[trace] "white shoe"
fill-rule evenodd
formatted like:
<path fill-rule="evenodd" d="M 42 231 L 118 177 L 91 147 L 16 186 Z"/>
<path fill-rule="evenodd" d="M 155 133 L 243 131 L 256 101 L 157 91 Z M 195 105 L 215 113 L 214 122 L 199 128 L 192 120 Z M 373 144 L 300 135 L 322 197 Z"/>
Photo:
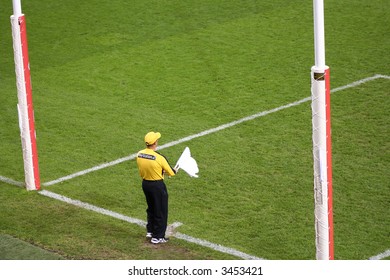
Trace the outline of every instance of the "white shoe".
<path fill-rule="evenodd" d="M 151 243 L 156 244 L 164 243 L 168 242 L 169 239 L 167 238 L 152 238 L 151 241 Z"/>
<path fill-rule="evenodd" d="M 146 237 L 147 238 L 152 238 L 152 233 L 151 232 L 147 232 Z"/>

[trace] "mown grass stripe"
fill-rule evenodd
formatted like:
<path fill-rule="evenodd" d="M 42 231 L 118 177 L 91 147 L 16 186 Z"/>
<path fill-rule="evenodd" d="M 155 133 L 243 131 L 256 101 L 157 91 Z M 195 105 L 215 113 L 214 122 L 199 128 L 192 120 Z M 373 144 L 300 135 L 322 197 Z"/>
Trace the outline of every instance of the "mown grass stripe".
<path fill-rule="evenodd" d="M 273 109 L 260 112 L 240 119 L 232 122 L 221 125 L 217 127 L 206 130 L 199 133 L 188 136 L 175 141 L 170 142 L 165 144 L 158 147 L 158 150 L 160 150 L 174 146 L 204 136 L 220 131 L 257 118 L 289 108 L 296 106 L 311 100 L 311 96 Z M 69 180 L 96 171 L 112 166 L 116 165 L 120 163 L 134 159 L 136 156 L 136 152 L 134 154 L 105 163 L 65 176 L 42 184 L 44 186 L 49 186 Z M 340 91 L 349 88 L 355 87 L 373 80 L 380 78 L 384 78 L 389 79 L 389 76 L 377 74 L 371 77 L 368 77 L 351 83 L 331 90 L 332 93 Z"/>
<path fill-rule="evenodd" d="M 233 126 L 265 115 L 298 105 L 307 101 L 311 100 L 311 96 L 303 99 L 268 111 L 264 111 L 211 129 L 171 142 L 161 146 L 160 145 L 160 150 L 169 147 L 203 136 L 228 128 Z M 144 221 L 125 216 L 90 204 L 68 198 L 52 193 L 50 197 L 62 200 L 67 203 L 78 202 L 77 206 L 97 212 L 132 223 L 142 226 L 146 224 Z M 175 236 L 180 239 L 195 243 L 219 251 L 227 253 L 247 259 L 258 258 L 217 244 L 185 235 L 180 233 L 176 233 Z M 69 175 L 61 178 L 67 178 L 67 180 L 98 170 L 118 164 L 135 158 L 135 154 L 115 160 L 111 162 L 102 164 L 92 168 Z M 390 76 L 378 74 L 331 90 L 332 93 L 355 87 L 365 83 L 371 81 L 381 78 L 390 79 Z M 25 185 L 22 183 L 0 175 L 0 181 L 13 185 L 21 187 Z M 373 260 L 382 259 L 390 256 L 390 250 L 386 250 L 386 251 L 368 259 Z M 59 179 L 52 181 L 52 185 L 62 181 L 60 177 Z M 41 191 L 40 194 L 48 196 L 46 191 Z M 50 182 L 43 185 L 48 186 Z"/>

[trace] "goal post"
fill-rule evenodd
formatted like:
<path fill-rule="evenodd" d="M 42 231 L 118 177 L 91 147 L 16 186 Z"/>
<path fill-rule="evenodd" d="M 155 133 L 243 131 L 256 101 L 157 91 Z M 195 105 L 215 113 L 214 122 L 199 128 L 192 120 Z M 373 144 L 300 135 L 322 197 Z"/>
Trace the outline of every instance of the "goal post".
<path fill-rule="evenodd" d="M 40 179 L 38 161 L 38 155 L 36 141 L 36 136 L 34 114 L 32 95 L 32 90 L 28 52 L 26 25 L 25 17 L 21 10 L 21 0 L 13 0 L 13 14 L 10 19 L 11 20 L 14 55 L 16 79 L 18 102 L 17 106 L 21 139 L 24 167 L 25 180 L 26 190 L 40 190 Z"/>
<path fill-rule="evenodd" d="M 314 170 L 314 190 L 316 247 L 316 259 L 321 260 L 330 260 L 334 259 L 333 223 L 332 182 L 332 159 L 331 136 L 330 91 L 330 71 L 329 67 L 325 65 L 324 12 L 324 0 L 313 0 L 314 24 L 315 65 L 311 69 L 311 85 L 312 107 L 313 168 Z"/>

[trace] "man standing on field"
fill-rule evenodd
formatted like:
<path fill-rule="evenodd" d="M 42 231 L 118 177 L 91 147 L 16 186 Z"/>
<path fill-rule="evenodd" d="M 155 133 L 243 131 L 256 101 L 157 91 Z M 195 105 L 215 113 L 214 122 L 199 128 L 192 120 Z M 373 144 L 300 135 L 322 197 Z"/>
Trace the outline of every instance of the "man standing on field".
<path fill-rule="evenodd" d="M 173 176 L 176 174 L 176 170 L 171 167 L 165 157 L 156 151 L 158 140 L 162 135 L 158 132 L 148 132 L 145 136 L 146 149 L 139 151 L 137 155 L 137 163 L 140 175 L 143 180 L 142 185 L 148 207 L 146 211 L 147 213 L 147 232 L 146 237 L 150 238 L 153 244 L 165 243 L 169 240 L 165 236 L 165 232 L 167 227 L 168 213 L 168 194 L 166 186 L 164 182 L 164 175 Z"/>

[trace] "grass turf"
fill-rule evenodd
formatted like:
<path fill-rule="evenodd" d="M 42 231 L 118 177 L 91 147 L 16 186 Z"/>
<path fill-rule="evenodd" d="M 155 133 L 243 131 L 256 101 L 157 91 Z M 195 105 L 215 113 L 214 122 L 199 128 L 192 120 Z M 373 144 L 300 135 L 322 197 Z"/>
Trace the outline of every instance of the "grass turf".
<path fill-rule="evenodd" d="M 130 154 L 142 148 L 142 137 L 148 130 L 159 130 L 163 135 L 162 144 L 259 112 L 290 103 L 310 95 L 310 68 L 313 63 L 312 7 L 304 1 L 289 3 L 282 1 L 118 1 L 25 2 L 22 7 L 26 14 L 41 175 L 43 183 Z M 179 221 L 185 223 L 178 231 L 270 259 L 315 259 L 313 205 L 310 103 L 304 104 L 162 151 L 173 163 L 187 143 L 199 163 L 201 177 L 195 181 L 181 173 L 168 182 L 170 193 L 170 222 Z M 337 259 L 363 259 L 388 249 L 389 216 L 388 135 L 389 81 L 381 79 L 332 95 L 334 174 L 335 250 Z M 231 257 L 176 240 L 164 250 L 154 250 L 145 245 L 142 229 L 45 198 L 10 187 L 0 182 L 4 213 L 0 231 L 60 253 L 67 258 L 202 259 Z M 375 74 L 388 74 L 389 31 L 387 1 L 327 1 L 325 6 L 327 63 L 331 66 L 332 89 Z M 131 161 L 53 186 L 49 190 L 130 216 L 145 219 L 145 204 L 135 164 Z M 1 30 L 0 80 L 1 144 L 0 175 L 23 181 L 23 171 L 16 110 L 15 83 L 9 23 L 11 4 L 0 1 L 6 9 L 0 10 Z M 23 218 L 29 206 L 34 210 Z M 10 214 L 6 207 L 17 209 Z"/>

